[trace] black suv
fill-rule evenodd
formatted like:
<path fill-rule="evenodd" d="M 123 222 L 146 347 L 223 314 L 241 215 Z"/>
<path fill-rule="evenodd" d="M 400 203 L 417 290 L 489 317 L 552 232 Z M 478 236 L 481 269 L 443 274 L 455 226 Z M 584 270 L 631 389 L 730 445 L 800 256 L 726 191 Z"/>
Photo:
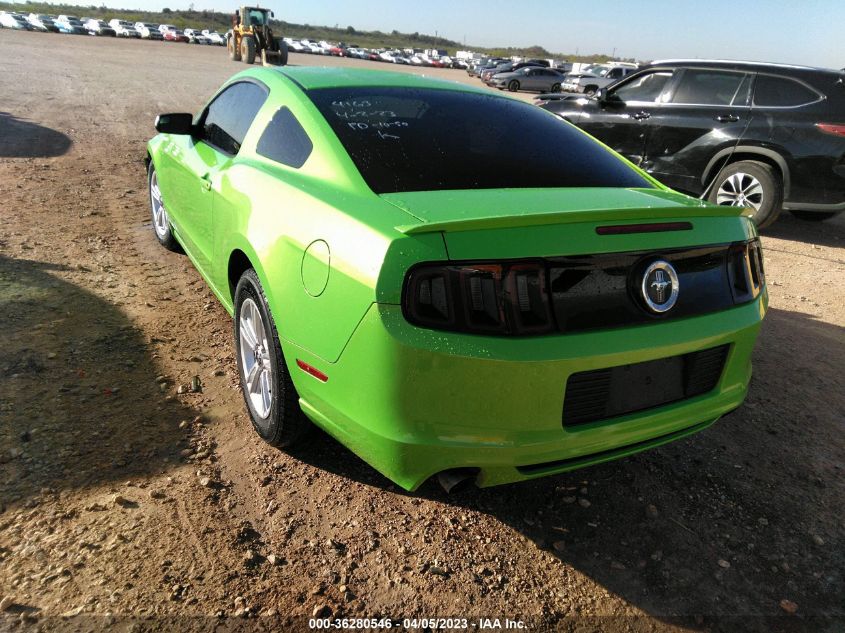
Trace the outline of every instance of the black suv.
<path fill-rule="evenodd" d="M 762 228 L 774 222 L 782 208 L 808 220 L 824 220 L 845 209 L 845 71 L 762 63 L 723 61 L 677 60 L 656 62 L 598 92 L 595 98 L 575 98 L 547 101 L 539 105 L 582 128 L 672 188 L 722 204 L 755 208 L 754 222 Z"/>

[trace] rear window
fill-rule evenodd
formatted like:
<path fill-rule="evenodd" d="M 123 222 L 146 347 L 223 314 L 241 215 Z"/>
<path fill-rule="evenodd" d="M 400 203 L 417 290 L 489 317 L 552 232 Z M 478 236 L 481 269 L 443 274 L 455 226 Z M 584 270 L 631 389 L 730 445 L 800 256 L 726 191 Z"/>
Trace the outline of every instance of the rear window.
<path fill-rule="evenodd" d="M 734 103 L 741 105 L 745 105 L 746 97 L 742 93 L 743 85 L 747 96 L 747 85 L 744 81 L 747 75 L 743 73 L 705 69 L 686 69 L 683 74 L 675 91 L 671 102 L 681 104 L 712 105 L 730 105 Z"/>
<path fill-rule="evenodd" d="M 335 132 L 370 188 L 377 193 L 412 191 L 508 188 L 593 187 L 651 187 L 650 183 L 632 168 L 575 128 L 528 104 L 496 96 L 448 90 L 391 87 L 317 88 L 308 94 Z"/>
<path fill-rule="evenodd" d="M 754 94 L 754 105 L 764 107 L 794 107 L 815 102 L 820 99 L 820 95 L 800 82 L 787 78 L 768 75 L 758 75 L 755 81 Z"/>

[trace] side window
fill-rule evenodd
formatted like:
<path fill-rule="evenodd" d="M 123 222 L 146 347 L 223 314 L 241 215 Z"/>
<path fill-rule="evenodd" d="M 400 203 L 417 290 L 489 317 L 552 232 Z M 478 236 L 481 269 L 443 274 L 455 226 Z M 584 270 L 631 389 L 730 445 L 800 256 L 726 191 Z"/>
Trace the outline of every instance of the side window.
<path fill-rule="evenodd" d="M 704 69 L 686 69 L 674 91 L 671 102 L 678 104 L 715 105 L 729 105 L 733 103 L 743 84 L 745 73 L 743 73 Z"/>
<path fill-rule="evenodd" d="M 755 81 L 753 105 L 764 107 L 792 107 L 810 103 L 820 100 L 820 95 L 803 84 L 788 78 L 768 75 L 758 75 Z"/>
<path fill-rule="evenodd" d="M 282 107 L 276 112 L 259 139 L 257 146 L 257 153 L 276 162 L 296 168 L 301 167 L 310 155 L 314 145 L 298 121 L 288 108 Z"/>
<path fill-rule="evenodd" d="M 267 96 L 267 89 L 250 82 L 239 82 L 228 87 L 216 97 L 208 107 L 203 117 L 203 140 L 229 154 L 237 154 L 249 128 Z"/>
<path fill-rule="evenodd" d="M 613 68 L 615 69 L 611 69 L 607 76 L 608 78 L 615 79 L 622 77 L 623 73 L 623 69 L 621 68 Z"/>
<path fill-rule="evenodd" d="M 644 74 L 637 77 L 614 90 L 612 93 L 618 100 L 625 101 L 652 102 L 656 101 L 663 91 L 672 75 L 672 71 L 657 71 Z"/>

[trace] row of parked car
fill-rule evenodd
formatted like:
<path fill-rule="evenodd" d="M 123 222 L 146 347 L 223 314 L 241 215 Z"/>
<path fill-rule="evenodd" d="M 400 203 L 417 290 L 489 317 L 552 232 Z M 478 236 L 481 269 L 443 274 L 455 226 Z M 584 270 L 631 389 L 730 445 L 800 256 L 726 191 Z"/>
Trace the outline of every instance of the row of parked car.
<path fill-rule="evenodd" d="M 64 14 L 56 16 L 32 13 L 25 15 L 17 13 L 4 12 L 0 14 L 0 26 L 13 29 L 85 35 L 110 36 L 213 45 L 226 45 L 225 36 L 215 31 L 188 28 L 183 30 L 178 29 L 173 25 L 142 22 L 131 22 L 116 18 L 106 21 L 95 18 L 79 17 Z"/>
<path fill-rule="evenodd" d="M 438 49 L 423 49 L 365 48 L 343 42 L 335 43 L 306 39 L 283 38 L 289 50 L 299 53 L 355 58 L 382 62 L 426 67 L 455 68 L 465 69 L 468 65 L 466 61 L 449 56 L 446 50 Z"/>
<path fill-rule="evenodd" d="M 479 77 L 484 83 L 490 86 L 515 92 L 521 90 L 545 92 L 568 92 L 592 94 L 636 70 L 638 66 L 632 63 L 619 62 L 585 65 L 573 73 L 573 64 L 565 62 L 552 66 L 549 60 L 533 59 L 518 61 L 499 58 L 476 59 L 466 68 L 469 75 Z"/>

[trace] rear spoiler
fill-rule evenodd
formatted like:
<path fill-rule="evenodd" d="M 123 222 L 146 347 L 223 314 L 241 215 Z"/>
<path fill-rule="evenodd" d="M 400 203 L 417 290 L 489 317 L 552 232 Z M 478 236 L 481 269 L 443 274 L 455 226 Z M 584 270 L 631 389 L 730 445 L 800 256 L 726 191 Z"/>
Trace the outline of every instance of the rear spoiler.
<path fill-rule="evenodd" d="M 617 208 L 558 211 L 554 212 L 476 217 L 434 222 L 400 225 L 395 227 L 397 231 L 407 235 L 436 232 L 453 232 L 490 229 L 612 221 L 645 221 L 694 217 L 735 217 L 749 212 L 745 208 L 726 206 L 712 206 L 691 208 L 678 206 L 678 207 L 621 209 Z"/>

